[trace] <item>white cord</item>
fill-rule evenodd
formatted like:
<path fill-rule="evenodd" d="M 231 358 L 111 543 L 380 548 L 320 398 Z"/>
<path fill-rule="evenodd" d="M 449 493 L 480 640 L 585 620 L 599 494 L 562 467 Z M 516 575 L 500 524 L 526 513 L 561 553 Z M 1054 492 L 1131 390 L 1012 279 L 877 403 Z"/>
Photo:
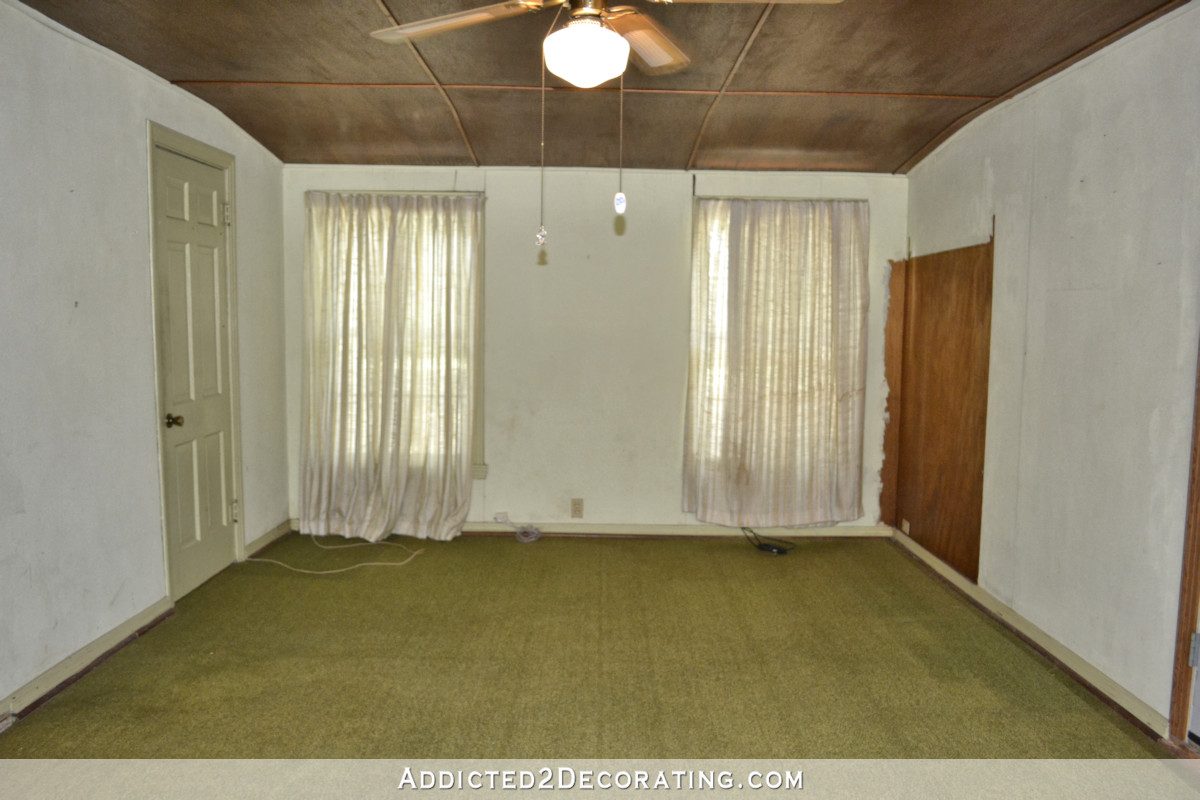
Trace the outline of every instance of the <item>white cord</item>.
<path fill-rule="evenodd" d="M 390 542 L 385 540 L 376 542 L 367 542 L 348 543 L 339 545 L 329 545 L 321 544 L 317 535 L 313 534 L 300 534 L 310 538 L 317 547 L 328 550 L 337 550 L 368 546 L 382 545 L 398 547 L 410 553 L 415 552 L 403 544 L 396 542 Z"/>
<path fill-rule="evenodd" d="M 276 565 L 297 573 L 312 575 L 332 575 L 346 572 L 363 567 L 374 566 L 404 566 L 423 553 L 423 549 L 414 551 L 402 544 L 384 541 L 374 542 L 351 543 L 340 545 L 323 545 L 318 542 L 316 535 L 307 535 L 318 548 L 329 550 L 336 550 L 367 546 L 382 545 L 400 547 L 410 554 L 405 560 L 397 562 L 365 562 L 334 570 L 309 570 L 298 568 L 274 559 L 257 557 L 249 557 L 245 560 L 249 562 L 268 563 Z"/>

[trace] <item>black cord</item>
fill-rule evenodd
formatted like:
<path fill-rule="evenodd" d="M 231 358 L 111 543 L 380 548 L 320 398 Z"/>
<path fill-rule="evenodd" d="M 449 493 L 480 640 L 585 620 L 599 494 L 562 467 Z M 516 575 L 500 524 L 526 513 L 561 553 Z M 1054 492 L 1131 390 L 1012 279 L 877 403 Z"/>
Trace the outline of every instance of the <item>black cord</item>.
<path fill-rule="evenodd" d="M 741 531 L 749 543 L 761 551 L 771 553 L 775 555 L 785 555 L 795 548 L 795 543 L 773 538 L 761 536 L 751 528 L 742 526 Z"/>

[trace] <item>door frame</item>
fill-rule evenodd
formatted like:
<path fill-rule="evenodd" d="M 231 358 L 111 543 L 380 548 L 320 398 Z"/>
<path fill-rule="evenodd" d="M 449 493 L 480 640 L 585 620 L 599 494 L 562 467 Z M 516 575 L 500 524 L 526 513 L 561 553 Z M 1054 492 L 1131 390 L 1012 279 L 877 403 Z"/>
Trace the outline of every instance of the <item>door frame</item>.
<path fill-rule="evenodd" d="M 1180 596 L 1178 611 L 1169 718 L 1169 737 L 1179 743 L 1185 743 L 1188 739 L 1195 671 L 1189 662 L 1191 638 L 1197 627 L 1200 616 L 1200 359 L 1198 359 L 1193 409 L 1192 442 L 1190 458 L 1184 544 L 1181 563 Z"/>
<path fill-rule="evenodd" d="M 242 461 L 242 439 L 240 405 L 240 369 L 237 302 L 236 243 L 235 158 L 230 154 L 148 119 L 147 132 L 148 184 L 152 327 L 155 381 L 155 432 L 159 455 L 159 494 L 164 576 L 168 597 L 176 599 L 171 586 L 166 506 L 165 467 L 166 452 L 161 421 L 165 413 L 163 398 L 163 377 L 160 372 L 158 331 L 159 325 L 158 291 L 155 260 L 154 180 L 155 176 L 154 152 L 160 148 L 220 170 L 224 176 L 225 200 L 231 210 L 226 229 L 224 254 L 227 271 L 225 300 L 228 313 L 228 381 L 231 410 L 230 443 L 233 479 L 233 493 L 237 510 L 234 526 L 234 562 L 246 559 L 246 545 Z"/>

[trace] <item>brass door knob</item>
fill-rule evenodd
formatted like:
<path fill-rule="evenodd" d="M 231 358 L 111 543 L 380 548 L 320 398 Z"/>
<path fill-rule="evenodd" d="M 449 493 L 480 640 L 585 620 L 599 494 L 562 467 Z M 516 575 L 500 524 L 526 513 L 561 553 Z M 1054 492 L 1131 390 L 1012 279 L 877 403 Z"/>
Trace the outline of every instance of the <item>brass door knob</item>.
<path fill-rule="evenodd" d="M 184 417 L 175 415 L 168 413 L 165 418 L 165 426 L 168 428 L 184 425 Z"/>

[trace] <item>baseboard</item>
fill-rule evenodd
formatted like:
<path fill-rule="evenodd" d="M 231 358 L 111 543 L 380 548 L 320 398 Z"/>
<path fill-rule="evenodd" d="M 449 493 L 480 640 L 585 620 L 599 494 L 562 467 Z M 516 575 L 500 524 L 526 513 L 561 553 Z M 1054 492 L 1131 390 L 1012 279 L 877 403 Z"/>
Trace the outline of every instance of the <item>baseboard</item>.
<path fill-rule="evenodd" d="M 0 718 L 6 713 L 18 717 L 29 710 L 60 687 L 78 677 L 99 661 L 169 614 L 174 607 L 170 598 L 165 597 L 56 664 L 23 686 L 0 702 Z"/>
<path fill-rule="evenodd" d="M 743 535 L 740 529 L 706 524 L 672 525 L 609 523 L 572 523 L 556 522 L 544 523 L 523 521 L 519 524 L 532 524 L 545 534 L 660 537 L 664 536 L 723 537 L 739 537 Z M 890 538 L 892 531 L 890 527 L 882 525 L 868 526 L 826 526 L 806 528 L 755 528 L 757 532 L 766 536 L 790 538 Z M 490 522 L 466 522 L 463 530 L 467 533 L 513 533 L 512 525 Z"/>
<path fill-rule="evenodd" d="M 708 524 L 689 524 L 667 525 L 660 524 L 539 522 L 521 521 L 521 524 L 532 524 L 547 534 L 563 534 L 609 536 L 700 536 L 705 537 L 742 536 L 740 529 Z M 758 533 L 769 536 L 791 538 L 890 538 L 893 530 L 889 525 L 848 525 L 844 526 L 824 526 L 808 528 L 755 528 Z M 467 521 L 463 529 L 465 533 L 514 533 L 513 525 L 482 521 Z M 289 523 L 291 530 L 299 530 L 299 519 L 290 519 Z"/>
<path fill-rule="evenodd" d="M 252 541 L 248 542 L 245 547 L 245 554 L 251 557 L 278 539 L 293 531 L 298 529 L 298 521 L 289 519 L 282 522 L 273 528 Z"/>
<path fill-rule="evenodd" d="M 1039 649 L 1096 692 L 1154 733 L 1164 738 L 1168 737 L 1168 721 L 1165 717 L 1052 636 L 952 568 L 902 532 L 892 529 L 894 540 L 987 612 Z"/>

